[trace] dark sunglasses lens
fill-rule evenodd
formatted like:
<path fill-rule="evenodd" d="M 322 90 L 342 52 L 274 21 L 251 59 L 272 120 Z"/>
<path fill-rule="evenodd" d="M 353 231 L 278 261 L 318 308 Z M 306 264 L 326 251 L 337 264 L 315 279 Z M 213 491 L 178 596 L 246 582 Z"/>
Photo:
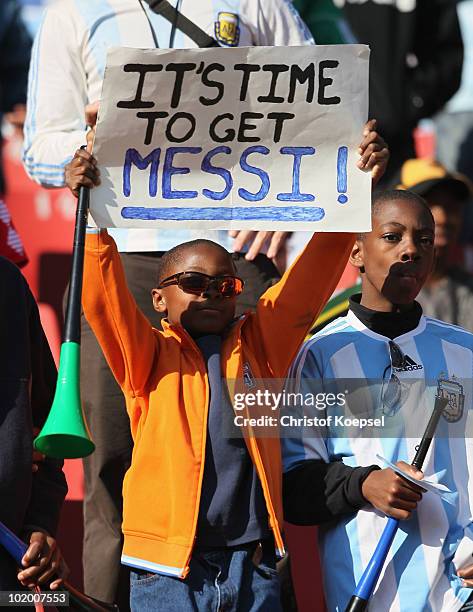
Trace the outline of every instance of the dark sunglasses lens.
<path fill-rule="evenodd" d="M 240 294 L 242 290 L 242 282 L 240 279 L 232 277 L 226 277 L 221 279 L 219 285 L 219 291 L 223 297 L 233 297 Z"/>
<path fill-rule="evenodd" d="M 209 280 L 206 276 L 196 273 L 188 273 L 181 276 L 179 280 L 179 285 L 182 289 L 185 292 L 193 294 L 200 295 L 206 291 L 208 287 Z"/>
<path fill-rule="evenodd" d="M 180 276 L 179 281 L 179 285 L 183 291 L 192 294 L 201 295 L 207 291 L 210 286 L 217 288 L 218 292 L 224 297 L 230 298 L 240 294 L 243 287 L 243 282 L 239 279 L 231 276 L 213 279 L 203 274 L 190 272 Z"/>

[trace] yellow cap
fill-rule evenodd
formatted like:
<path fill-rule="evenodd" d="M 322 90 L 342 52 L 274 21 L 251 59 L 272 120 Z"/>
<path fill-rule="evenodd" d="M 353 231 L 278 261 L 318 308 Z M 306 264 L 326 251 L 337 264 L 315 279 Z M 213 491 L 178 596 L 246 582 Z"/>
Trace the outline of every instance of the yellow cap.
<path fill-rule="evenodd" d="M 400 185 L 396 188 L 412 191 L 422 196 L 426 195 L 430 189 L 439 185 L 445 185 L 452 189 L 460 200 L 467 200 L 472 196 L 473 190 L 472 186 L 468 178 L 462 174 L 449 172 L 442 164 L 436 161 L 427 159 L 410 159 L 405 162 L 402 167 L 400 173 Z"/>

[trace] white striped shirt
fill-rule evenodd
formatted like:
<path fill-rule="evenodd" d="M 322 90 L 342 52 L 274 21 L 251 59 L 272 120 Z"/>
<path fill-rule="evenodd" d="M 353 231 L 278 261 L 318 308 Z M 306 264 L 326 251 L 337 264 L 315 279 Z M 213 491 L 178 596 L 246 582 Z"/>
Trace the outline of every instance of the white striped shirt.
<path fill-rule="evenodd" d="M 433 409 L 436 381 L 441 377 L 456 378 L 464 383 L 465 409 L 458 423 L 449 423 L 442 417 L 423 468 L 425 478 L 440 482 L 456 493 L 454 507 L 432 493 L 426 493 L 409 521 L 402 521 L 370 604 L 370 610 L 388 612 L 453 612 L 459 610 L 472 591 L 463 587 L 455 571 L 470 561 L 473 550 L 473 440 L 457 433 L 471 432 L 473 360 L 473 335 L 461 328 L 423 317 L 415 329 L 394 339 L 411 365 L 394 371 L 403 386 L 416 379 L 422 388 L 417 394 L 410 387 L 407 400 L 409 408 L 402 418 L 402 427 L 419 416 L 427 421 Z M 350 311 L 347 316 L 336 320 L 304 345 L 294 363 L 290 374 L 291 390 L 309 392 L 315 381 L 349 379 L 388 380 L 393 371 L 390 358 L 389 339 L 370 330 Z M 387 520 L 385 516 L 369 505 L 355 513 L 320 528 L 320 548 L 328 610 L 343 612 L 375 548 Z M 354 435 L 338 438 L 330 425 L 315 435 L 283 440 L 284 470 L 289 471 L 308 458 L 329 461 L 341 460 L 352 467 L 376 464 L 386 467 L 376 458 L 378 454 L 393 462 L 401 460 L 411 462 L 424 429 L 416 432 L 418 437 L 366 437 Z M 369 395 L 366 405 L 372 416 L 382 410 L 381 402 L 370 403 Z"/>
<path fill-rule="evenodd" d="M 168 48 L 172 26 L 166 19 L 153 13 L 143 1 L 144 12 L 138 0 L 57 0 L 46 12 L 35 41 L 30 69 L 28 96 L 28 112 L 25 126 L 24 165 L 30 177 L 44 186 L 59 187 L 64 186 L 64 166 L 72 157 L 76 149 L 85 142 L 84 106 L 100 99 L 107 49 L 112 46 L 126 46 L 136 48 L 155 48 L 151 25 L 161 48 Z M 281 46 L 313 44 L 313 39 L 289 0 L 181 0 L 180 11 L 210 35 L 215 37 L 215 25 L 221 12 L 231 13 L 238 17 L 239 46 Z M 179 243 L 199 237 L 212 239 L 231 250 L 231 240 L 226 231 L 135 230 L 115 229 L 110 232 L 114 237 L 120 251 L 165 251 Z M 173 48 L 196 48 L 194 42 L 177 29 Z"/>

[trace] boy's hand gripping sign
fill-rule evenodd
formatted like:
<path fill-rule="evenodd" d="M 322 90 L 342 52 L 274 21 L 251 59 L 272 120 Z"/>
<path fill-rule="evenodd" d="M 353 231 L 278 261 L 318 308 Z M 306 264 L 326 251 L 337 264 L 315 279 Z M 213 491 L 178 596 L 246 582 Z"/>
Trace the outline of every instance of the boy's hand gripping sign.
<path fill-rule="evenodd" d="M 358 148 L 367 116 L 369 48 L 361 45 L 270 47 L 176 50 L 141 50 L 126 48 L 112 48 L 108 55 L 94 149 L 101 173 L 101 185 L 91 193 L 91 212 L 97 225 L 103 227 L 185 227 L 219 229 L 346 231 L 359 232 L 370 229 L 370 175 L 357 168 Z"/>

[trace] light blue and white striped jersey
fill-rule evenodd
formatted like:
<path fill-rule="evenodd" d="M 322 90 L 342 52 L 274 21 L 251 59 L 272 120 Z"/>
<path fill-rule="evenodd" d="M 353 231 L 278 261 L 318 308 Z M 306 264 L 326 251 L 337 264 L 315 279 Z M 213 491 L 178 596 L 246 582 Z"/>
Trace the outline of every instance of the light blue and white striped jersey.
<path fill-rule="evenodd" d="M 470 561 L 473 550 L 473 440 L 462 435 L 467 428 L 471 433 L 473 360 L 473 335 L 461 328 L 422 316 L 416 329 L 393 339 L 407 359 L 408 367 L 393 368 L 390 356 L 389 339 L 370 330 L 350 311 L 347 316 L 334 321 L 306 343 L 295 360 L 289 377 L 291 390 L 308 393 L 316 381 L 347 379 L 381 380 L 395 374 L 403 387 L 416 380 L 422 388 L 416 396 L 415 387 L 410 386 L 408 396 L 409 408 L 407 420 L 424 414 L 427 421 L 433 409 L 436 381 L 440 378 L 464 381 L 464 412 L 457 423 L 449 423 L 442 417 L 423 468 L 425 478 L 445 485 L 454 492 L 455 505 L 450 505 L 433 493 L 426 493 L 410 520 L 401 522 L 369 609 L 378 612 L 453 612 L 459 610 L 473 591 L 463 587 L 455 571 Z M 387 521 L 386 517 L 370 505 L 357 512 L 320 528 L 319 540 L 325 590 L 329 612 L 343 611 L 372 554 Z M 336 436 L 334 427 L 320 428 L 316 435 L 282 440 L 284 470 L 289 471 L 308 458 L 329 461 L 340 460 L 351 467 L 377 464 L 386 467 L 376 458 L 377 453 L 392 462 L 401 460 L 411 463 L 424 428 L 416 438 L 402 437 Z M 366 407 L 377 417 L 381 408 L 380 403 Z"/>
<path fill-rule="evenodd" d="M 64 185 L 64 168 L 75 152 L 85 141 L 84 106 L 100 99 L 107 49 L 112 46 L 126 46 L 136 48 L 154 48 L 153 28 L 161 48 L 169 48 L 171 33 L 171 23 L 151 11 L 145 2 L 141 5 L 139 0 L 58 0 L 47 9 L 34 43 L 30 72 L 23 158 L 25 167 L 30 177 L 44 186 L 59 187 Z M 227 14 L 237 26 L 234 31 L 234 40 L 219 40 L 222 45 L 226 42 L 232 46 L 288 46 L 313 44 L 312 36 L 301 20 L 290 0 L 182 0 L 179 11 L 215 38 L 221 14 Z M 212 239 L 230 250 L 232 241 L 226 231 L 135 230 L 115 229 L 110 231 L 116 241 L 120 251 L 165 251 L 179 243 L 199 237 Z M 196 48 L 194 42 L 177 29 L 173 48 Z M 178 0 L 170 0 L 175 6 Z"/>

